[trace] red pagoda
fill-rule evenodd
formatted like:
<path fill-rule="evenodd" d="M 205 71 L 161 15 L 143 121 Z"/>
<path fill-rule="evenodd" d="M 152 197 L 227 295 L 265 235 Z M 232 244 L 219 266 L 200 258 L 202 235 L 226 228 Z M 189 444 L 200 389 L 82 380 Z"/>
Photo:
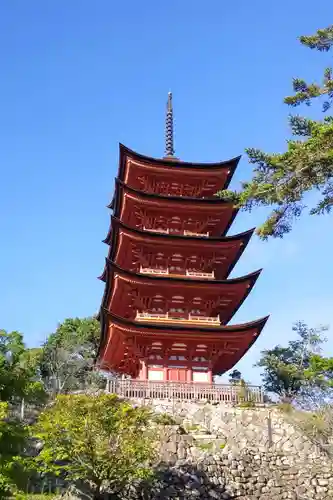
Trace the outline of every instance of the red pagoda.
<path fill-rule="evenodd" d="M 253 234 L 254 229 L 232 236 L 226 235 L 238 211 L 233 205 L 214 196 L 217 191 L 227 188 L 241 157 L 213 164 L 201 164 L 179 161 L 174 155 L 172 97 L 169 93 L 166 124 L 166 156 L 162 159 L 155 159 L 138 154 L 121 145 L 119 168 L 114 197 L 109 207 L 113 210 L 109 232 L 104 242 L 110 246 L 101 280 L 106 282 L 100 316 L 102 333 L 97 365 L 102 369 L 128 375 L 134 379 L 167 382 L 212 383 L 212 377 L 228 371 L 240 360 L 255 341 L 265 325 L 267 318 L 240 325 L 227 325 L 251 291 L 261 271 L 238 278 L 227 279 Z"/>

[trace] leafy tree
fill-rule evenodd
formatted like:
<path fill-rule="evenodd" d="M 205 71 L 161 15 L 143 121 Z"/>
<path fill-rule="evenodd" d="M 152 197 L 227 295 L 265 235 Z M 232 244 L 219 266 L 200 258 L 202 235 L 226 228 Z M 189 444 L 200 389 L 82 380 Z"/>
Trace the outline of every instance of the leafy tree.
<path fill-rule="evenodd" d="M 232 385 L 239 385 L 242 379 L 242 375 L 240 371 L 236 369 L 234 369 L 229 375 L 229 383 Z"/>
<path fill-rule="evenodd" d="M 0 404 L 0 498 L 5 498 L 12 493 L 17 490 L 19 486 L 23 483 L 25 478 L 24 473 L 24 469 L 19 456 L 24 447 L 27 436 L 27 429 L 19 422 L 8 418 L 8 404 L 2 401 Z"/>
<path fill-rule="evenodd" d="M 40 357 L 40 349 L 26 349 L 22 334 L 16 331 L 8 332 L 1 330 L 0 335 L 0 497 L 4 498 L 11 493 L 18 490 L 24 483 L 25 475 L 25 470 L 23 462 L 20 456 L 26 445 L 27 429 L 21 422 L 14 418 L 8 406 L 26 401 L 34 404 L 44 402 L 47 397 L 41 380 L 38 368 Z"/>
<path fill-rule="evenodd" d="M 310 214 L 322 214 L 331 212 L 333 204 L 333 116 L 327 116 L 322 120 L 313 120 L 298 115 L 289 117 L 292 135 L 296 138 L 288 141 L 288 147 L 287 152 L 270 154 L 251 147 L 246 150 L 250 163 L 255 164 L 254 174 L 251 181 L 242 183 L 242 188 L 240 192 L 226 190 L 217 194 L 248 211 L 257 206 L 270 206 L 275 207 L 262 226 L 256 231 L 263 240 L 270 236 L 277 237 L 282 237 L 291 230 L 293 221 L 301 215 L 305 207 L 303 202 L 304 196 L 307 192 L 314 190 L 320 193 L 321 197 L 317 205 L 310 210 Z M 323 111 L 327 112 L 331 107 L 333 100 L 333 88 L 332 67 L 325 69 L 322 83 L 307 83 L 302 79 L 296 77 L 293 81 L 294 95 L 286 97 L 284 101 L 287 105 L 294 107 L 304 103 L 309 106 L 313 100 L 324 96 Z M 301 45 L 323 52 L 329 51 L 333 46 L 333 25 L 325 29 L 318 30 L 314 36 L 300 36 Z"/>
<path fill-rule="evenodd" d="M 69 318 L 59 325 L 56 331 L 50 335 L 43 347 L 40 367 L 43 378 L 48 388 L 57 393 L 65 393 L 81 389 L 90 386 L 105 387 L 105 380 L 101 375 L 93 371 L 94 363 L 98 348 L 100 333 L 100 326 L 98 321 L 92 317 L 82 319 L 76 318 Z"/>
<path fill-rule="evenodd" d="M 310 328 L 302 322 L 298 322 L 293 326 L 293 330 L 297 333 L 298 339 L 293 341 L 289 341 L 287 347 L 283 347 L 278 345 L 271 349 L 262 351 L 262 356 L 256 366 L 262 367 L 264 370 L 262 374 L 263 380 L 263 385 L 266 391 L 273 393 L 279 396 L 282 401 L 287 402 L 292 402 L 297 396 L 315 394 L 319 391 L 324 391 L 332 388 L 333 374 L 333 358 L 325 358 L 321 353 L 321 346 L 325 340 L 322 332 L 328 329 L 326 327 L 314 328 Z"/>
<path fill-rule="evenodd" d="M 38 368 L 41 353 L 39 349 L 26 349 L 22 334 L 15 331 L 8 333 L 4 330 L 0 330 L 0 401 L 5 401 L 12 402 L 24 399 L 29 402 L 37 402 L 45 399 L 45 392 L 39 375 Z"/>
<path fill-rule="evenodd" d="M 100 498 L 103 486 L 107 486 L 116 498 L 133 479 L 144 479 L 150 477 L 150 469 L 146 462 L 153 456 L 153 446 L 151 437 L 147 429 L 151 420 L 150 411 L 144 407 L 133 408 L 129 403 L 121 401 L 114 395 L 105 395 L 94 397 L 83 395 L 62 395 L 57 397 L 55 404 L 40 415 L 39 420 L 34 430 L 34 435 L 43 440 L 44 446 L 38 457 L 34 459 L 41 471 L 55 474 L 66 473 L 71 481 L 80 481 L 92 488 L 95 500 Z"/>

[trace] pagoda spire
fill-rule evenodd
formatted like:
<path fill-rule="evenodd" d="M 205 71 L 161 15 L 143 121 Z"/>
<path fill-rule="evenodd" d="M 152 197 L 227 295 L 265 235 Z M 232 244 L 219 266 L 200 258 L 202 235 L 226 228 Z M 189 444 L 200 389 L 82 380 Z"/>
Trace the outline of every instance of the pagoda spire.
<path fill-rule="evenodd" d="M 165 134 L 165 157 L 169 158 L 170 157 L 174 157 L 175 150 L 174 149 L 173 125 L 173 111 L 172 98 L 172 94 L 170 91 L 168 94 L 167 109 L 166 113 Z"/>

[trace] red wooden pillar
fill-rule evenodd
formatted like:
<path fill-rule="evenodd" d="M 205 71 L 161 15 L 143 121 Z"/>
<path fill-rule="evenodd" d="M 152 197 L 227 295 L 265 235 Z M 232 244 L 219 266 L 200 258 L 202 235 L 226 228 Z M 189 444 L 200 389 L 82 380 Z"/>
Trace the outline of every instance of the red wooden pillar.
<path fill-rule="evenodd" d="M 168 368 L 165 364 L 163 367 L 163 381 L 166 382 L 168 381 Z"/>
<path fill-rule="evenodd" d="M 192 367 L 188 367 L 187 370 L 187 381 L 188 383 L 192 383 Z"/>
<path fill-rule="evenodd" d="M 148 366 L 146 360 L 142 360 L 141 363 L 142 363 L 139 378 L 141 380 L 148 380 Z"/>

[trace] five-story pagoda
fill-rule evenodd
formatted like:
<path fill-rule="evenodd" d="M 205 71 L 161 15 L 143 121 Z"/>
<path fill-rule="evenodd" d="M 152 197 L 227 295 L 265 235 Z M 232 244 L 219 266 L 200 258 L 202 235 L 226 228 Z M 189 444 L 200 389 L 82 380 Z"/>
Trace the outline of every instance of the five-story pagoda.
<path fill-rule="evenodd" d="M 238 211 L 233 205 L 214 196 L 217 191 L 227 188 L 240 158 L 213 164 L 198 164 L 179 161 L 174 155 L 172 97 L 169 93 L 166 123 L 166 155 L 162 160 L 139 155 L 120 144 L 120 162 L 114 198 L 109 206 L 113 211 L 109 233 L 105 241 L 110 247 L 101 279 L 106 282 L 100 315 L 102 333 L 97 365 L 102 369 L 125 374 L 139 380 L 212 383 L 212 376 L 224 373 L 237 363 L 256 340 L 268 318 L 240 325 L 227 325 L 255 284 L 260 271 L 239 278 L 227 279 L 249 241 L 253 230 L 232 236 L 225 236 Z"/>

